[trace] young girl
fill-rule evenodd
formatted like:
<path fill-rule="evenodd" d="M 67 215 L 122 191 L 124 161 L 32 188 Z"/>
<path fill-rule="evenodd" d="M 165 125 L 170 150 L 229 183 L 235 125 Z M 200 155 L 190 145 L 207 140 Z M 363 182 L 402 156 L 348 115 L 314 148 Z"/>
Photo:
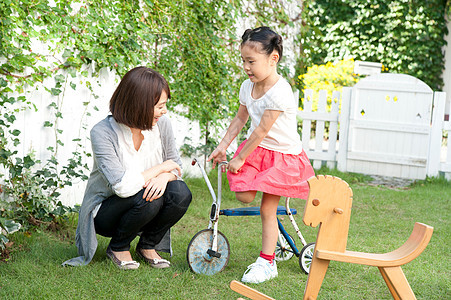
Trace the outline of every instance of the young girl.
<path fill-rule="evenodd" d="M 251 264 L 243 275 L 242 281 L 250 283 L 260 283 L 278 276 L 274 253 L 278 237 L 277 208 L 281 196 L 301 198 L 305 199 L 308 195 L 308 186 L 307 179 L 314 176 L 314 172 L 306 155 L 302 148 L 300 137 L 297 131 L 296 111 L 297 107 L 291 87 L 288 82 L 277 73 L 277 65 L 282 57 L 283 48 L 281 36 L 267 27 L 260 27 L 252 30 L 247 29 L 243 35 L 240 49 L 244 70 L 249 77 L 242 85 L 239 94 L 240 106 L 224 137 L 217 147 L 209 157 L 208 161 L 213 160 L 213 168 L 217 162 L 226 160 L 226 149 L 251 117 L 251 126 L 247 134 L 247 138 L 238 148 L 233 158 L 227 165 L 228 171 L 227 175 L 231 190 L 236 192 L 237 199 L 245 203 L 253 201 L 258 190 L 263 193 L 261 204 L 262 236 L 262 249 L 255 263 Z"/>

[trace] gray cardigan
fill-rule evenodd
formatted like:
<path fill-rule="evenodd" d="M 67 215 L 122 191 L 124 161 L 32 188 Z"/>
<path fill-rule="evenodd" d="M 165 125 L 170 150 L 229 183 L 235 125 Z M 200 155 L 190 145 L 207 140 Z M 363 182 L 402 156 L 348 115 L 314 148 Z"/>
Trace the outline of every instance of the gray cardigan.
<path fill-rule="evenodd" d="M 79 217 L 75 240 L 79 256 L 63 262 L 63 266 L 67 265 L 78 266 L 88 264 L 92 259 L 96 251 L 98 243 L 95 232 L 93 210 L 103 201 L 114 194 L 112 187 L 116 183 L 120 182 L 125 172 L 117 135 L 110 123 L 111 114 L 93 127 L 90 133 L 94 162 L 92 171 L 88 181 L 83 200 L 79 213 Z M 170 121 L 167 117 L 163 116 L 159 120 L 157 124 L 160 132 L 163 152 L 163 161 L 171 159 L 181 166 L 181 160 L 177 151 Z M 156 250 L 167 252 L 171 252 L 170 235 L 169 230 L 161 242 L 156 246 Z"/>

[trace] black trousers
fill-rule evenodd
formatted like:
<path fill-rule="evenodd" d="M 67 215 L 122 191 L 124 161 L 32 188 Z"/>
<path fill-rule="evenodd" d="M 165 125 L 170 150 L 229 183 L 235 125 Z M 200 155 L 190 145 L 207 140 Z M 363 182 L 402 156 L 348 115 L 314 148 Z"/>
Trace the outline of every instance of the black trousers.
<path fill-rule="evenodd" d="M 141 231 L 140 238 L 137 247 L 143 249 L 154 249 L 157 244 L 161 241 L 167 230 L 179 221 L 183 216 L 187 210 L 192 198 L 192 195 L 185 182 L 178 180 L 168 182 L 165 192 L 163 196 L 150 202 L 143 199 L 144 188 L 136 195 L 126 198 L 120 198 L 116 194 L 103 201 L 101 206 L 94 220 L 96 233 L 106 237 L 111 237 L 110 248 L 114 251 L 128 251 L 130 248 L 130 244 Z"/>

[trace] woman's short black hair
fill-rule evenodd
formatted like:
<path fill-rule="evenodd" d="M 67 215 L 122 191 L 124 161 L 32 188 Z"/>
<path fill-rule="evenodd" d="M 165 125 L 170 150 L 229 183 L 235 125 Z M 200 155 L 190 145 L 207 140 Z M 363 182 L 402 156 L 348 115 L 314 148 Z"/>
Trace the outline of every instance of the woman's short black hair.
<path fill-rule="evenodd" d="M 110 102 L 110 110 L 116 122 L 121 123 L 132 128 L 144 130 L 151 130 L 154 116 L 154 107 L 158 102 L 163 91 L 165 91 L 169 100 L 170 96 L 170 91 L 168 83 L 162 75 L 156 71 L 146 67 L 141 66 L 132 69 L 125 74 L 112 96 Z"/>
<path fill-rule="evenodd" d="M 249 42 L 255 42 L 261 44 L 261 49 L 265 54 L 270 55 L 275 49 L 279 55 L 279 61 L 281 60 L 283 53 L 283 40 L 281 36 L 272 30 L 268 27 L 260 27 L 253 29 L 247 29 L 244 33 L 242 37 L 241 48 L 245 44 Z"/>

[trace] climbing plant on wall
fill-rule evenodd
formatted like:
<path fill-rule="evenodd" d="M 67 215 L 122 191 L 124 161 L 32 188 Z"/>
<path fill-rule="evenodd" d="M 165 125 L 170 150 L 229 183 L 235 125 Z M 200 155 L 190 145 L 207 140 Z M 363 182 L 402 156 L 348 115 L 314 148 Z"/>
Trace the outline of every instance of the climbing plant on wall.
<path fill-rule="evenodd" d="M 347 0 L 343 1 L 323 0 L 309 1 L 306 13 L 305 33 L 303 39 L 304 58 L 308 65 L 332 62 L 346 58 L 352 58 L 366 61 L 381 62 L 388 72 L 409 74 L 423 80 L 435 90 L 440 90 L 443 85 L 442 73 L 444 66 L 444 55 L 441 48 L 446 44 L 444 37 L 447 33 L 445 14 L 446 0 L 417 1 L 405 0 L 386 1 L 382 0 Z"/>
<path fill-rule="evenodd" d="M 66 89 L 88 88 L 94 93 L 92 80 L 104 69 L 110 70 L 121 76 L 134 66 L 143 65 L 156 69 L 168 79 L 172 91 L 170 105 L 179 113 L 199 122 L 207 141 L 210 130 L 236 109 L 240 77 L 239 39 L 235 27 L 237 18 L 249 15 L 256 16 L 254 24 L 264 25 L 266 19 L 276 24 L 279 19 L 283 21 L 281 26 L 293 26 L 293 22 L 283 11 L 283 4 L 275 0 L 272 6 L 257 0 L 250 1 L 234 0 L 215 1 L 137 0 L 124 1 L 110 0 L 89 1 L 59 0 L 50 1 L 32 0 L 2 0 L 0 5 L 0 167 L 3 171 L 0 176 L 0 226 L 5 227 L 5 220 L 15 220 L 22 224 L 24 229 L 37 224 L 51 222 L 71 209 L 58 202 L 60 188 L 71 185 L 74 179 L 86 179 L 87 165 L 83 163 L 83 157 L 90 155 L 84 152 L 80 139 L 74 139 L 71 145 L 63 143 L 61 137 L 64 133 L 57 121 L 63 118 L 61 105 Z M 29 91 L 35 89 L 44 90 L 48 95 L 48 107 L 54 111 L 54 117 L 34 126 L 51 127 L 55 133 L 55 143 L 48 148 L 51 157 L 46 161 L 39 161 L 32 148 L 29 153 L 19 154 L 17 148 L 21 143 L 22 133 L 14 127 L 17 113 L 21 111 L 40 113 L 39 109 L 31 99 Z M 71 151 L 73 156 L 66 162 L 60 162 L 55 158 L 64 145 L 64 151 Z M 96 104 L 85 102 L 88 111 Z M 283 3 L 296 3 L 296 1 L 288 0 Z"/>
<path fill-rule="evenodd" d="M 188 114 L 192 119 L 204 122 L 208 111 L 213 112 L 207 116 L 211 121 L 226 115 L 220 108 L 229 104 L 234 86 L 233 76 L 236 64 L 230 64 L 230 58 L 236 53 L 234 48 L 223 46 L 233 41 L 233 8 L 238 2 L 228 1 L 215 2 L 191 1 L 79 1 L 58 0 L 53 2 L 25 0 L 21 1 L 2 1 L 0 5 L 1 24 L 0 71 L 1 102 L 0 125 L 0 164 L 6 170 L 2 179 L 2 199 L 4 204 L 1 216 L 18 221 L 26 229 L 30 226 L 51 222 L 70 210 L 58 201 L 60 187 L 71 185 L 75 178 L 85 179 L 87 166 L 83 164 L 83 150 L 79 141 L 75 139 L 72 145 L 64 145 L 61 139 L 62 129 L 57 127 L 58 119 L 63 119 L 60 104 L 66 88 L 77 89 L 80 84 L 78 77 L 84 78 L 81 83 L 92 90 L 92 84 L 88 78 L 94 78 L 103 67 L 114 71 L 120 76 L 136 65 L 146 65 L 158 70 L 169 80 L 174 91 L 173 104 L 183 103 L 188 109 Z M 36 159 L 33 151 L 20 156 L 16 148 L 21 142 L 21 132 L 13 127 L 16 113 L 23 110 L 39 112 L 27 93 L 31 88 L 44 89 L 49 95 L 49 107 L 55 111 L 54 118 L 36 126 L 55 128 L 56 142 L 47 149 L 51 155 L 49 161 L 43 162 Z M 58 162 L 55 153 L 64 146 L 66 150 L 73 149 L 73 155 L 67 163 Z M 220 100 L 215 102 L 219 89 L 228 88 Z M 45 86 L 45 82 L 54 82 L 54 86 Z M 45 47 L 35 48 L 36 43 Z M 225 11 L 220 16 L 216 11 Z"/>

